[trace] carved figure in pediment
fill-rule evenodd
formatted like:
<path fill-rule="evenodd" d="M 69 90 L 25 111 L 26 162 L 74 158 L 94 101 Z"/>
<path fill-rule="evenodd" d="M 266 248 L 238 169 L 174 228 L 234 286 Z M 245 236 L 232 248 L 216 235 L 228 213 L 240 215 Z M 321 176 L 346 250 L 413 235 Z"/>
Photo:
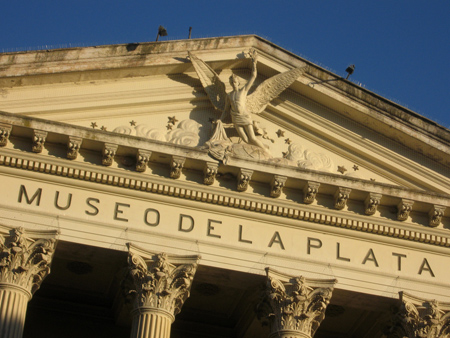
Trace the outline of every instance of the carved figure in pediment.
<path fill-rule="evenodd" d="M 204 62 L 191 53 L 189 55 L 191 61 L 210 100 L 216 108 L 222 112 L 220 122 L 227 123 L 230 119 L 239 136 L 246 144 L 259 147 L 268 159 L 272 157 L 269 151 L 255 134 L 255 129 L 252 114 L 258 114 L 262 112 L 270 101 L 276 97 L 287 88 L 304 72 L 305 68 L 296 68 L 272 77 L 266 80 L 255 89 L 250 95 L 248 94 L 257 76 L 257 54 L 255 50 L 250 50 L 249 55 L 252 61 L 252 70 L 250 78 L 242 87 L 234 73 L 230 78 L 230 83 L 233 90 L 227 94 L 225 85 L 213 69 Z M 217 133 L 217 128 L 222 128 L 223 124 L 219 122 L 216 126 L 216 135 Z"/>

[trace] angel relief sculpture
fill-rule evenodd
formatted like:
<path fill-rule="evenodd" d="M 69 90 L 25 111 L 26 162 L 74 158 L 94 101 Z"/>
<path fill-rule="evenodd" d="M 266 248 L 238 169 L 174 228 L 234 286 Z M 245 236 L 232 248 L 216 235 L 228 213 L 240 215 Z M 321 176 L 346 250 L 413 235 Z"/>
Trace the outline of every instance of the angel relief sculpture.
<path fill-rule="evenodd" d="M 256 50 L 250 50 L 249 54 L 252 61 L 251 77 L 244 86 L 240 87 L 238 79 L 234 73 L 229 79 L 233 90 L 227 94 L 225 85 L 213 69 L 190 52 L 189 56 L 204 89 L 213 105 L 223 114 L 216 123 L 216 127 L 213 135 L 206 145 L 209 149 L 210 154 L 217 159 L 224 160 L 228 154 L 267 160 L 272 158 L 271 153 L 257 136 L 258 126 L 253 122 L 252 114 L 259 114 L 266 108 L 267 104 L 293 83 L 304 71 L 305 67 L 293 69 L 269 78 L 262 83 L 249 95 L 248 94 L 257 76 L 257 54 Z M 244 143 L 233 144 L 226 134 L 225 127 L 230 125 L 229 120 Z"/>

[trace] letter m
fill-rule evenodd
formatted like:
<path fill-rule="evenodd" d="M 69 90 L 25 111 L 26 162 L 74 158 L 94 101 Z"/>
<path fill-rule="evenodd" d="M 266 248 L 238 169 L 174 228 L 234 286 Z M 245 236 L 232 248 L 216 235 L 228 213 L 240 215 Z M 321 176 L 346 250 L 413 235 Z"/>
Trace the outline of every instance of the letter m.
<path fill-rule="evenodd" d="M 25 200 L 27 204 L 32 204 L 35 199 L 36 199 L 36 205 L 39 206 L 42 192 L 42 188 L 38 188 L 34 194 L 31 198 L 31 200 L 28 196 L 26 189 L 24 185 L 21 185 L 18 198 L 18 202 L 21 203 L 22 203 L 22 198 L 25 197 Z"/>

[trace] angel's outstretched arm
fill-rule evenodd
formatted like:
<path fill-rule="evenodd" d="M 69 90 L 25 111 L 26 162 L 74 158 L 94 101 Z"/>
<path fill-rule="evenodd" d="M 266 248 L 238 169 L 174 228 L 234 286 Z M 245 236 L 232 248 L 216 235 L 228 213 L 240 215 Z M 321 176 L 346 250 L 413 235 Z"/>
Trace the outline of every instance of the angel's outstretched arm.
<path fill-rule="evenodd" d="M 257 53 L 255 50 L 251 50 L 253 51 L 250 51 L 250 56 L 252 60 L 252 73 L 250 78 L 246 85 L 245 84 L 244 89 L 247 93 L 249 91 L 253 84 L 257 76 Z"/>

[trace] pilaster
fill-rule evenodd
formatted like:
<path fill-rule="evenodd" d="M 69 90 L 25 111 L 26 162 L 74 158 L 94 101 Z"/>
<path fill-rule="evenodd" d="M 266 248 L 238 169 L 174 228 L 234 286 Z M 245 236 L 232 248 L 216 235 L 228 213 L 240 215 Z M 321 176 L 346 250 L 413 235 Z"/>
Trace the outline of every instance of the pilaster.
<path fill-rule="evenodd" d="M 185 300 L 189 297 L 191 286 L 197 267 L 199 256 L 180 256 L 168 255 L 164 253 L 156 254 L 146 251 L 129 243 L 128 247 L 129 251 L 128 258 L 129 271 L 128 276 L 129 285 L 127 292 L 133 297 L 132 324 L 131 338 L 169 338 L 172 324 L 176 315 L 180 312 Z"/>
<path fill-rule="evenodd" d="M 265 324 L 269 324 L 270 328 L 270 333 L 269 338 L 312 338 L 324 318 L 326 308 L 330 301 L 336 280 L 330 280 L 308 279 L 304 277 L 292 277 L 267 268 L 266 267 L 267 278 L 267 282 L 262 299 L 257 308 L 257 314 L 259 319 Z"/>
<path fill-rule="evenodd" d="M 28 300 L 29 301 L 34 293 L 40 286 L 45 277 L 50 273 L 50 266 L 56 244 L 56 238 L 57 232 L 34 232 L 34 234 L 42 238 L 31 238 L 23 228 L 16 228 L 9 231 L 9 236 L 5 237 L 0 234 L 0 337 L 5 338 L 18 338 L 22 337 Z"/>

